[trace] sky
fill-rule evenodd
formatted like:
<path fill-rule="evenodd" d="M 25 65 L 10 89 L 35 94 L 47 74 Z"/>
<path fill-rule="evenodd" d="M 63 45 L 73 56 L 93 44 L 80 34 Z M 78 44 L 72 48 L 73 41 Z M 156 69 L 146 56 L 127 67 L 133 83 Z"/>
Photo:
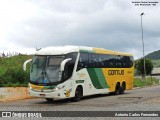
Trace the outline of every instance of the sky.
<path fill-rule="evenodd" d="M 146 14 L 142 16 L 143 33 L 144 47 L 145 51 L 145 55 L 149 53 L 160 49 L 160 0 L 0 0 L 0 52 L 13 51 L 30 54 L 35 52 L 36 48 L 42 48 L 50 46 L 74 45 L 83 46 L 96 47 L 103 48 L 116 51 L 129 53 L 133 54 L 135 59 L 143 57 L 142 37 L 141 24 L 141 18 L 140 14 L 143 12 Z M 148 4 L 153 1 L 158 3 L 156 5 Z M 141 2 L 146 2 L 142 7 Z M 138 5 L 134 3 L 139 1 Z"/>

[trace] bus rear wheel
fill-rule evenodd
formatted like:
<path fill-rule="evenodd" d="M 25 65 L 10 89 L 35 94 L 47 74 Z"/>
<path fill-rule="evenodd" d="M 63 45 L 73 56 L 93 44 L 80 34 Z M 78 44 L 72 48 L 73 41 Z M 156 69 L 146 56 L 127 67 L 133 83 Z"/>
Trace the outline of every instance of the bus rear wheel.
<path fill-rule="evenodd" d="M 126 86 L 124 82 L 120 88 L 119 94 L 120 92 L 120 94 L 124 94 L 124 92 L 126 88 Z"/>
<path fill-rule="evenodd" d="M 73 100 L 76 102 L 81 100 L 82 96 L 83 96 L 83 92 L 82 87 L 78 86 L 76 89 L 75 94 L 75 96 Z"/>
<path fill-rule="evenodd" d="M 114 94 L 117 95 L 120 93 L 120 84 L 118 82 L 116 85 Z"/>

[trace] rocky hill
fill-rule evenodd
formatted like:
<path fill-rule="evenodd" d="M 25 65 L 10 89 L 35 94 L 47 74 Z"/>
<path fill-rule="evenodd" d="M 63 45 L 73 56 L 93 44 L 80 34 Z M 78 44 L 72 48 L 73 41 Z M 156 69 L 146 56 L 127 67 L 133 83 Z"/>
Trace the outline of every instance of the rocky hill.
<path fill-rule="evenodd" d="M 158 51 L 155 51 L 151 53 L 150 53 L 144 57 L 154 60 L 156 60 L 160 59 L 160 50 L 156 50 Z"/>
<path fill-rule="evenodd" d="M 160 50 L 156 50 L 158 51 L 155 51 L 151 53 L 149 53 L 149 54 L 144 57 L 147 58 L 151 59 L 154 66 L 155 67 L 160 67 Z"/>

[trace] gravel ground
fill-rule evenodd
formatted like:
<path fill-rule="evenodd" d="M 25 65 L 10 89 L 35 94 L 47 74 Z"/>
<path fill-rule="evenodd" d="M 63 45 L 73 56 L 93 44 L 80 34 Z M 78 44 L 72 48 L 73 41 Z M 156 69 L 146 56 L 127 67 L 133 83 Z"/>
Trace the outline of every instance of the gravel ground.
<path fill-rule="evenodd" d="M 154 88 L 152 87 L 128 91 L 126 94 L 118 96 L 107 96 L 89 97 L 78 102 L 62 101 L 60 101 L 52 103 L 47 103 L 45 100 L 41 99 L 32 99 L 15 101 L 3 102 L 0 103 L 0 111 L 51 111 L 132 111 L 160 111 L 160 96 L 159 89 L 160 91 L 160 86 L 155 86 Z M 159 120 L 159 117 L 46 117 L 45 120 L 54 120 L 52 119 L 59 120 L 109 120 L 152 120 Z M 31 118 L 32 119 L 43 120 L 45 118 Z M 30 119 L 30 118 L 23 118 L 24 119 Z M 1 119 L 3 120 L 5 118 L 0 118 Z M 16 118 L 11 118 L 14 119 L 18 119 Z M 23 119 L 21 118 L 19 118 L 19 119 Z"/>
<path fill-rule="evenodd" d="M 68 104 L 62 107 L 63 106 L 49 106 L 44 108 L 43 105 L 38 108 L 34 108 L 34 104 L 33 106 L 27 106 L 29 105 L 23 106 L 19 106 L 15 105 L 11 106 L 4 106 L 2 105 L 0 109 L 2 110 L 0 111 L 6 111 L 6 109 L 7 107 L 7 110 L 22 111 L 57 111 L 160 111 L 160 97 L 156 98 L 154 98 L 143 102 L 127 104 L 126 105 L 124 104 L 106 107 L 102 107 L 88 106 L 84 106 L 74 105 L 74 108 L 72 104 Z M 73 117 L 75 118 L 69 117 L 60 117 L 62 118 L 56 117 L 47 117 L 47 118 L 44 119 L 50 120 L 56 119 L 57 120 L 92 120 L 129 120 L 127 119 L 134 120 L 152 120 L 159 120 L 159 118 L 157 117 Z M 36 118 L 39 120 L 43 120 L 44 118 Z M 24 119 L 28 119 L 30 118 L 26 118 Z M 36 119 L 35 117 L 34 119 Z"/>

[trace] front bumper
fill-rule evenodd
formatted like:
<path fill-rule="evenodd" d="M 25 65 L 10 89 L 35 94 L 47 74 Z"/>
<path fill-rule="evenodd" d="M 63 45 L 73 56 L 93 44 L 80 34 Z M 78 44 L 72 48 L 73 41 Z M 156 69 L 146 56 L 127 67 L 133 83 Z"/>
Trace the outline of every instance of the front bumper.
<path fill-rule="evenodd" d="M 69 97 L 66 97 L 66 93 L 61 91 L 55 91 L 51 92 L 50 90 L 50 92 L 46 91 L 37 91 L 30 89 L 29 90 L 29 95 L 34 97 L 47 98 L 60 99 L 64 99 Z"/>

